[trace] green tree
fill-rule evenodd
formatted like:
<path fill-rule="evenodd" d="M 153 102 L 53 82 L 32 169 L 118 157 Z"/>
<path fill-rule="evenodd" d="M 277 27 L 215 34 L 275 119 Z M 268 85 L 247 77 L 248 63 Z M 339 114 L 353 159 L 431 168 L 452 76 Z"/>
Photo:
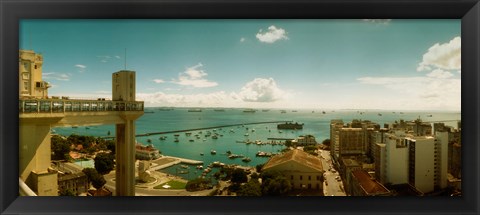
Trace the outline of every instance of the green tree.
<path fill-rule="evenodd" d="M 87 176 L 88 179 L 96 189 L 99 189 L 103 187 L 106 183 L 106 181 L 103 175 L 99 174 L 96 169 L 92 168 L 85 168 L 81 171 Z"/>
<path fill-rule="evenodd" d="M 331 145 L 330 142 L 331 142 L 330 139 L 326 139 L 322 141 L 322 144 L 326 146 L 330 146 Z"/>
<path fill-rule="evenodd" d="M 256 170 L 259 174 L 260 173 L 262 168 L 263 168 L 264 164 L 260 164 L 256 165 Z"/>
<path fill-rule="evenodd" d="M 70 158 L 68 154 L 70 151 L 70 143 L 61 137 L 56 135 L 55 135 L 51 137 L 51 149 L 52 153 L 51 158 L 53 160 L 67 160 Z"/>
<path fill-rule="evenodd" d="M 232 175 L 231 181 L 234 183 L 243 183 L 248 181 L 247 173 L 242 169 L 236 168 L 238 169 L 233 170 Z"/>
<path fill-rule="evenodd" d="M 260 196 L 262 195 L 262 191 L 260 183 L 256 179 L 254 180 L 252 179 L 247 183 L 241 186 L 237 192 L 237 196 Z"/>
<path fill-rule="evenodd" d="M 65 189 L 67 190 L 63 190 L 59 192 L 59 196 L 76 196 L 76 194 L 70 189 Z"/>
<path fill-rule="evenodd" d="M 114 161 L 114 157 L 111 154 L 107 153 L 98 153 L 94 159 L 94 166 L 98 173 L 103 174 L 101 175 L 107 174 L 112 170 L 114 169 L 114 165 L 115 165 Z"/>
<path fill-rule="evenodd" d="M 210 183 L 209 180 L 201 178 L 198 178 L 191 180 L 187 182 L 186 187 L 185 187 L 187 191 L 197 191 L 207 189 L 210 187 Z"/>
<path fill-rule="evenodd" d="M 276 171 L 269 171 L 262 173 L 262 183 L 261 187 L 262 191 L 262 195 L 269 196 L 284 196 L 288 194 L 291 190 L 291 184 L 289 180 L 280 173 Z"/>
<path fill-rule="evenodd" d="M 116 151 L 115 152 L 116 142 L 112 140 L 106 140 L 105 143 L 108 150 L 110 150 L 113 155 L 114 155 Z"/>

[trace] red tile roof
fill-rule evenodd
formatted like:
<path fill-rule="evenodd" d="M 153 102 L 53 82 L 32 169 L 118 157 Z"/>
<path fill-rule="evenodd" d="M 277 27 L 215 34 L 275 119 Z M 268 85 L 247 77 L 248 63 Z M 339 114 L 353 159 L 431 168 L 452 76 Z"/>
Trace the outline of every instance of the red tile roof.
<path fill-rule="evenodd" d="M 376 195 L 383 194 L 391 192 L 380 183 L 371 177 L 369 173 L 364 170 L 359 169 L 361 170 L 356 170 L 352 171 L 352 173 L 354 177 L 355 178 L 366 193 L 368 195 Z"/>
<path fill-rule="evenodd" d="M 298 163 L 309 167 L 315 169 L 319 171 L 323 171 L 323 168 L 321 160 L 319 158 L 309 154 L 301 150 L 295 149 L 282 154 L 277 155 L 270 158 L 268 162 L 264 165 L 263 169 L 267 169 L 281 164 L 286 162 L 292 160 Z"/>

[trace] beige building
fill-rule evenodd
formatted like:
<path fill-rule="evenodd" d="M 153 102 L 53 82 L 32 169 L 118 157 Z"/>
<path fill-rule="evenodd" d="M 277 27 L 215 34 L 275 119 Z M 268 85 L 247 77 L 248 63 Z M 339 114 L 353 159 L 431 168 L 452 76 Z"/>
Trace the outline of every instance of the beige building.
<path fill-rule="evenodd" d="M 71 99 L 67 97 L 57 98 L 48 98 L 48 84 L 42 80 L 42 71 L 43 59 L 41 55 L 29 50 L 20 50 L 19 59 L 19 179 L 24 182 L 30 190 L 41 196 L 53 196 L 58 195 L 57 171 L 50 168 L 51 158 L 51 132 L 52 127 L 76 126 L 83 126 L 116 124 L 116 195 L 123 196 L 134 196 L 135 174 L 135 120 L 143 114 L 144 101 L 135 101 L 135 72 L 123 70 L 112 74 L 112 100 L 99 99 L 95 98 L 89 99 Z M 20 191 L 20 193 L 32 193 L 29 191 Z M 21 185 L 20 189 L 26 188 Z"/>
<path fill-rule="evenodd" d="M 364 129 L 360 128 L 342 128 L 340 129 L 339 130 L 339 153 L 340 157 L 346 155 L 352 155 L 365 154 L 366 150 L 365 134 Z"/>
<path fill-rule="evenodd" d="M 273 157 L 263 166 L 262 171 L 278 171 L 282 173 L 291 183 L 293 189 L 308 189 L 323 190 L 323 174 L 324 172 L 321 160 L 314 156 L 304 152 L 302 150 L 294 149 L 282 154 Z"/>
<path fill-rule="evenodd" d="M 58 184 L 59 192 L 70 190 L 76 194 L 77 195 L 86 194 L 88 190 L 89 186 L 89 184 L 87 176 L 82 172 L 78 172 L 78 173 L 67 174 L 63 174 L 58 176 Z"/>
<path fill-rule="evenodd" d="M 43 56 L 31 50 L 19 50 L 19 91 L 20 97 L 37 98 L 48 98 L 48 88 L 50 87 L 49 83 L 42 80 L 42 74 Z"/>

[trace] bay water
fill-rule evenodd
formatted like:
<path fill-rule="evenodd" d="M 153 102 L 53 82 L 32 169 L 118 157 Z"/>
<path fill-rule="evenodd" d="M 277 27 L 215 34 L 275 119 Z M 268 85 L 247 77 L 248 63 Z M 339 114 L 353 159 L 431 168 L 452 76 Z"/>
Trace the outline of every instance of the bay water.
<path fill-rule="evenodd" d="M 257 157 L 256 153 L 260 151 L 274 153 L 280 152 L 285 146 L 267 144 L 263 145 L 239 143 L 243 141 L 256 141 L 269 142 L 268 138 L 293 139 L 301 135 L 313 135 L 319 143 L 326 139 L 330 138 L 330 120 L 335 119 L 341 119 L 346 124 L 354 119 L 371 121 L 382 125 L 392 123 L 401 119 L 408 121 L 419 118 L 427 122 L 442 122 L 457 129 L 457 121 L 461 119 L 461 112 L 404 111 L 380 110 L 293 110 L 267 109 L 254 112 L 244 112 L 244 109 L 229 108 L 221 109 L 205 108 L 200 112 L 189 112 L 187 108 L 145 108 L 145 114 L 136 121 L 136 134 L 174 131 L 222 126 L 227 127 L 189 131 L 191 135 L 186 134 L 186 131 L 155 135 L 141 136 L 136 138 L 138 142 L 146 144 L 150 142 L 165 155 L 203 161 L 205 166 L 215 161 L 227 164 L 236 164 L 244 166 L 254 166 L 265 163 L 269 158 L 265 157 Z M 67 136 L 71 134 L 88 135 L 97 137 L 114 136 L 115 132 L 115 125 L 103 125 L 76 128 L 70 127 L 59 127 L 53 128 L 57 134 Z M 180 171 L 185 170 L 178 165 L 161 170 L 178 176 L 179 172 L 187 173 L 181 176 L 188 179 L 195 178 L 201 174 L 202 170 L 196 170 L 194 166 L 189 167 L 190 171 Z M 277 123 L 248 124 L 262 122 L 277 122 L 286 121 L 304 123 L 303 129 L 293 130 L 277 130 Z M 232 159 L 228 158 L 227 151 L 251 158 L 251 162 L 245 163 L 240 158 Z M 209 132 L 218 134 L 218 139 L 214 139 L 210 136 L 204 136 Z M 173 142 L 177 134 L 179 142 Z M 216 154 L 212 155 L 210 150 L 216 150 Z M 160 136 L 166 136 L 165 140 L 161 140 Z"/>

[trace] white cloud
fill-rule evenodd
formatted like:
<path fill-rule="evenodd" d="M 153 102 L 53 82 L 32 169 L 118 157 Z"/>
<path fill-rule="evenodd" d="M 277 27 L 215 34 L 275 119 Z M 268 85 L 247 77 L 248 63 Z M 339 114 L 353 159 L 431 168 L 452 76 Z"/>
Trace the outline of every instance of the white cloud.
<path fill-rule="evenodd" d="M 86 67 L 86 66 L 81 64 L 78 64 L 74 66 L 81 69 L 85 69 Z"/>
<path fill-rule="evenodd" d="M 65 81 L 69 81 L 70 79 L 70 75 L 65 73 L 59 73 L 52 72 L 48 73 L 44 73 L 42 74 L 42 78 L 48 80 L 54 80 Z"/>
<path fill-rule="evenodd" d="M 202 107 L 223 106 L 227 106 L 234 107 L 236 102 L 231 96 L 223 91 L 217 91 L 219 92 L 207 93 L 203 93 L 186 95 L 178 94 L 169 94 L 161 92 L 149 93 L 138 93 L 136 97 L 140 100 L 144 100 L 146 106 L 172 106 L 195 107 Z"/>
<path fill-rule="evenodd" d="M 86 66 L 81 64 L 77 64 L 73 66 L 77 68 L 79 73 L 82 73 L 86 71 L 84 70 L 88 67 Z"/>
<path fill-rule="evenodd" d="M 252 81 L 247 83 L 241 90 L 237 96 L 244 101 L 251 102 L 273 102 L 282 99 L 286 93 L 277 87 L 276 81 L 272 78 L 265 79 L 263 78 L 256 78 Z"/>
<path fill-rule="evenodd" d="M 241 39 L 240 37 L 240 42 L 244 42 L 246 40 L 243 36 Z"/>
<path fill-rule="evenodd" d="M 450 73 L 439 70 L 436 70 L 423 77 L 364 77 L 356 79 L 362 84 L 373 85 L 377 85 L 383 88 L 391 90 L 391 94 L 388 95 L 389 102 L 394 104 L 382 104 L 387 105 L 398 106 L 397 108 L 404 106 L 408 106 L 408 108 L 451 110 L 460 110 L 461 105 L 460 101 L 461 95 L 461 81 L 457 78 L 451 78 L 454 76 Z M 383 101 L 382 97 L 378 99 Z"/>
<path fill-rule="evenodd" d="M 423 56 L 422 62 L 417 66 L 417 71 L 423 71 L 430 70 L 433 68 L 438 68 L 446 70 L 461 70 L 461 37 L 456 37 L 447 43 L 439 44 L 438 42 L 428 49 L 428 50 Z"/>
<path fill-rule="evenodd" d="M 278 28 L 272 25 L 273 26 L 268 27 L 268 30 L 265 32 L 263 32 L 263 29 L 260 29 L 258 33 L 256 34 L 256 38 L 261 42 L 269 43 L 273 43 L 279 40 L 285 39 L 284 40 L 290 39 L 286 36 L 287 32 L 284 29 L 280 28 Z"/>
<path fill-rule="evenodd" d="M 363 19 L 364 22 L 366 22 L 378 24 L 382 24 L 386 25 L 390 23 L 391 21 L 391 19 Z"/>
<path fill-rule="evenodd" d="M 427 74 L 427 77 L 437 78 L 444 79 L 453 77 L 453 74 L 449 72 L 441 70 L 442 69 L 436 69 L 431 72 Z"/>
<path fill-rule="evenodd" d="M 172 83 L 173 83 L 185 86 L 191 86 L 196 88 L 200 88 L 213 87 L 218 85 L 218 83 L 203 78 L 209 75 L 203 70 L 199 69 L 204 66 L 200 63 L 192 67 L 186 69 L 186 71 L 179 75 L 178 80 L 173 80 Z"/>
<path fill-rule="evenodd" d="M 154 79 L 153 81 L 156 83 L 164 83 L 165 81 L 161 79 Z"/>

